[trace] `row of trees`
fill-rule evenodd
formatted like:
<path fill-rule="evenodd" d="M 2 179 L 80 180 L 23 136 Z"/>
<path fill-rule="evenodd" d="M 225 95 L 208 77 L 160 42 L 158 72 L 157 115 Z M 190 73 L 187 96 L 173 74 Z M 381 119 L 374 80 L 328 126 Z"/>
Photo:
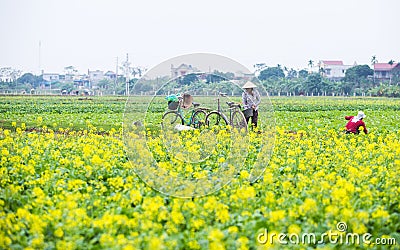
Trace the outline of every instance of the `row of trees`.
<path fill-rule="evenodd" d="M 68 93 L 78 89 L 80 84 L 72 81 L 64 81 L 50 82 L 44 81 L 42 76 L 33 75 L 32 73 L 26 73 L 12 81 L 0 81 L 0 91 L 14 91 L 29 93 L 33 90 L 48 89 L 57 89 L 61 91 L 65 91 Z M 102 92 L 104 94 L 110 94 L 125 95 L 126 77 L 121 76 L 115 81 L 107 79 L 100 80 L 96 85 L 98 91 Z M 137 79 L 131 79 L 129 82 L 131 90 L 133 88 Z M 147 89 L 150 87 L 146 87 Z"/>
<path fill-rule="evenodd" d="M 275 67 L 266 68 L 260 71 L 258 78 L 262 83 L 268 92 L 273 95 L 277 95 L 281 93 L 290 93 L 296 95 L 315 95 L 328 93 L 337 95 L 368 94 L 380 96 L 385 96 L 400 97 L 400 71 L 395 69 L 392 73 L 392 76 L 390 80 L 386 82 L 379 82 L 374 79 L 374 71 L 367 65 L 358 65 L 348 69 L 345 74 L 345 77 L 339 81 L 332 81 L 322 76 L 323 71 L 309 73 L 308 71 L 304 70 L 297 71 L 292 69 L 288 70 L 284 70 L 279 64 Z"/>
<path fill-rule="evenodd" d="M 313 95 L 332 94 L 337 95 L 370 94 L 376 96 L 383 96 L 400 97 L 400 70 L 393 70 L 390 81 L 386 82 L 377 82 L 374 78 L 374 71 L 367 65 L 358 65 L 348 69 L 345 74 L 345 77 L 339 81 L 332 81 L 322 76 L 323 71 L 315 72 L 310 72 L 304 69 L 298 71 L 278 65 L 274 67 L 266 67 L 264 63 L 255 65 L 258 78 L 270 95 L 277 95 L 289 93 L 292 95 Z M 200 94 L 211 94 L 216 91 L 220 91 L 237 94 L 239 90 L 231 84 L 227 84 L 226 81 L 234 79 L 235 75 L 229 72 L 225 73 L 214 70 L 213 74 L 209 74 L 205 76 L 190 74 L 175 80 L 162 88 L 161 92 L 174 92 L 175 89 L 191 89 Z M 30 73 L 26 73 L 13 81 L 5 82 L 0 82 L 0 89 L 12 89 L 23 90 L 28 92 L 32 89 L 36 89 L 51 84 L 44 82 L 42 76 L 37 76 Z M 168 78 L 159 78 L 146 82 L 141 80 L 136 84 L 137 79 L 135 78 L 129 81 L 130 89 L 132 94 L 152 94 L 162 86 L 164 85 Z M 108 79 L 103 79 L 97 83 L 97 89 L 105 94 L 125 94 L 126 85 L 126 81 L 125 77 L 118 77 L 117 81 L 113 81 Z M 64 90 L 70 92 L 78 87 L 72 82 L 57 82 L 52 84 L 52 88 Z"/>

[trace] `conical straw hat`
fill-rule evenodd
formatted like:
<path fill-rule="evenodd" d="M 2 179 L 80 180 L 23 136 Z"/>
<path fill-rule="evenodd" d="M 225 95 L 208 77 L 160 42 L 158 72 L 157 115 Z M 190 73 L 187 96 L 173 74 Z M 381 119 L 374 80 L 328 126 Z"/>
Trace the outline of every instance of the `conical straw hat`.
<path fill-rule="evenodd" d="M 243 86 L 242 88 L 245 89 L 249 88 L 253 88 L 257 87 L 255 84 L 249 81 L 247 81 Z"/>

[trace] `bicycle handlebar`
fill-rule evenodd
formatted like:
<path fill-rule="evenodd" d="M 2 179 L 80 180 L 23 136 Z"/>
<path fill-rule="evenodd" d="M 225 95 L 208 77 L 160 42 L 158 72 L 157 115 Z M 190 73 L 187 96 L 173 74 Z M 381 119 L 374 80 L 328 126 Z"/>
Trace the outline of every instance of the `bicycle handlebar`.
<path fill-rule="evenodd" d="M 241 104 L 233 102 L 226 102 L 227 105 L 231 108 L 240 108 L 241 106 Z"/>

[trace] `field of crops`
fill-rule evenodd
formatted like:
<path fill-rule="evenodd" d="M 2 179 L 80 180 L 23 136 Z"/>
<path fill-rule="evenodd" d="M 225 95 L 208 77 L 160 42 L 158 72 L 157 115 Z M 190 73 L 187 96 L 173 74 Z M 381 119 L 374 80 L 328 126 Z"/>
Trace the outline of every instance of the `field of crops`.
<path fill-rule="evenodd" d="M 366 98 L 293 97 L 271 97 L 274 113 L 260 105 L 260 134 L 250 131 L 247 138 L 256 144 L 249 148 L 247 159 L 238 154 L 237 158 L 220 153 L 229 146 L 220 145 L 213 151 L 219 156 L 209 161 L 221 164 L 228 162 L 243 165 L 217 173 L 221 176 L 231 175 L 228 185 L 222 185 L 212 194 L 187 198 L 177 198 L 157 192 L 178 194 L 169 188 L 177 183 L 164 182 L 163 188 L 156 185 L 159 177 L 154 172 L 143 178 L 143 171 L 137 175 L 138 169 L 152 171 L 141 157 L 145 152 L 127 147 L 122 127 L 126 99 L 122 97 L 46 97 L 0 96 L 0 249 L 245 249 L 282 248 L 295 249 L 316 248 L 335 249 L 383 247 L 375 239 L 388 243 L 384 248 L 398 249 L 400 242 L 400 99 Z M 212 175 L 219 165 L 206 169 L 209 164 L 184 166 L 168 164 L 164 148 L 159 145 L 159 135 L 154 129 L 159 125 L 165 106 L 158 104 L 149 106 L 143 129 L 149 140 L 147 145 L 169 175 L 196 178 Z M 356 115 L 358 110 L 365 111 L 368 135 L 344 135 L 345 115 Z M 282 233 L 293 236 L 314 233 L 318 242 L 286 242 L 275 239 L 264 239 Z M 325 234 L 337 239 L 347 233 L 363 235 L 370 234 L 370 240 L 349 245 L 328 239 Z M 195 159 L 196 147 L 188 142 L 200 134 L 193 133 L 177 139 L 189 144 L 186 154 Z M 140 106 L 149 101 L 146 97 L 133 97 L 135 105 Z M 257 181 L 250 181 L 256 167 L 261 175 Z M 264 144 L 272 154 L 264 153 L 257 145 Z M 199 97 L 200 102 L 213 102 L 209 97 Z M 345 223 L 346 230 L 337 227 L 340 223 Z"/>

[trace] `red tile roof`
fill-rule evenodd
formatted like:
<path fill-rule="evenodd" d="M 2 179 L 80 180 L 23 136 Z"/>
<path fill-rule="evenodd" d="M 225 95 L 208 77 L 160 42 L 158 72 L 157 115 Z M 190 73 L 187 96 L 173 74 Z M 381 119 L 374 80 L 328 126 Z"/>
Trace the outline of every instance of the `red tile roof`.
<path fill-rule="evenodd" d="M 328 60 L 323 60 L 322 62 L 326 65 L 343 65 L 343 61 Z"/>
<path fill-rule="evenodd" d="M 374 66 L 374 70 L 378 70 L 389 71 L 395 67 L 396 67 L 397 63 L 393 63 L 393 65 L 391 65 L 388 63 L 375 63 Z"/>

